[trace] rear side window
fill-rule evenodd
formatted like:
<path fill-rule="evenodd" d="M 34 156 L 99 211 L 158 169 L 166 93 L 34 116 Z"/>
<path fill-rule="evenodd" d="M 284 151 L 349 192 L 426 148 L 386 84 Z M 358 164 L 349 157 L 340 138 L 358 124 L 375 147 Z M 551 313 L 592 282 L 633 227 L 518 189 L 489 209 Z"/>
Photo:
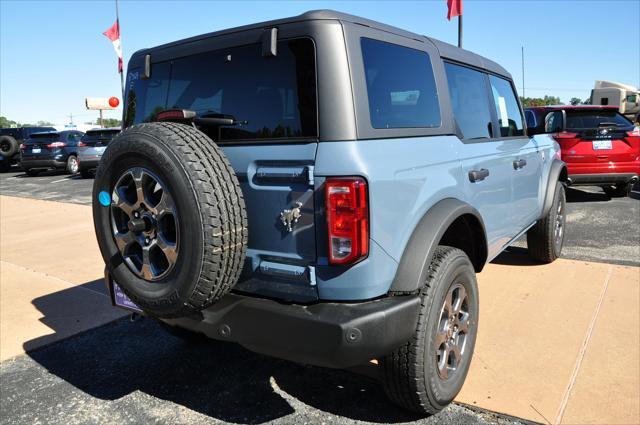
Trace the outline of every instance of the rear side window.
<path fill-rule="evenodd" d="M 522 136 L 524 133 L 524 128 L 522 114 L 512 86 L 510 82 L 502 78 L 490 75 L 489 79 L 491 87 L 501 137 L 507 137 Z"/>
<path fill-rule="evenodd" d="M 490 138 L 492 135 L 492 120 L 490 110 L 489 98 L 486 87 L 485 74 L 469 68 L 449 63 L 445 63 L 445 68 L 454 116 L 459 128 L 462 133 L 464 139 L 471 139 Z"/>
<path fill-rule="evenodd" d="M 277 57 L 263 57 L 260 43 L 199 54 L 153 65 L 150 80 L 142 80 L 138 78 L 139 71 L 133 71 L 130 76 L 125 123 L 127 125 L 154 120 L 158 112 L 167 109 L 192 109 L 200 116 L 230 116 L 244 123 L 236 126 L 222 127 L 219 134 L 210 135 L 219 140 L 242 140 L 317 137 L 317 124 L 315 50 L 312 40 L 305 38 L 279 41 Z"/>
<path fill-rule="evenodd" d="M 614 126 L 621 127 L 629 127 L 633 125 L 630 121 L 614 110 L 595 111 L 567 110 L 566 113 L 566 130 L 593 129 L 600 127 L 610 127 Z"/>
<path fill-rule="evenodd" d="M 371 123 L 372 127 L 377 129 L 394 128 L 426 128 L 439 127 L 441 121 L 438 98 L 430 57 L 426 52 L 362 37 L 361 44 L 366 81 Z"/>

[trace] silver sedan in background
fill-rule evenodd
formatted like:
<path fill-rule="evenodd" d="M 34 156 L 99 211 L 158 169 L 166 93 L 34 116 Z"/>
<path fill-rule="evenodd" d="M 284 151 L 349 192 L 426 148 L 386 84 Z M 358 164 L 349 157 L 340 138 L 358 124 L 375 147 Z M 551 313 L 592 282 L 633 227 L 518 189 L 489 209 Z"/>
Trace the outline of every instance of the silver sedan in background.
<path fill-rule="evenodd" d="M 89 178 L 93 176 L 93 173 L 99 162 L 103 153 L 111 139 L 122 130 L 118 127 L 111 128 L 99 128 L 90 130 L 83 136 L 79 145 L 78 152 L 79 172 L 83 178 Z"/>

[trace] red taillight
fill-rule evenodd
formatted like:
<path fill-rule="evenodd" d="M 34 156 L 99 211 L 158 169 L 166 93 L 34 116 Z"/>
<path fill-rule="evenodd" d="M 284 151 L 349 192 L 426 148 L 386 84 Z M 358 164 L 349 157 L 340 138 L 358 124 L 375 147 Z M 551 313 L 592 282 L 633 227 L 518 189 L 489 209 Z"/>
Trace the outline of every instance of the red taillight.
<path fill-rule="evenodd" d="M 84 147 L 88 146 L 87 144 L 81 141 L 81 142 L 78 143 L 78 147 Z"/>
<path fill-rule="evenodd" d="M 633 131 L 631 131 L 627 132 L 627 136 L 630 137 L 640 137 L 640 127 L 635 127 Z"/>
<path fill-rule="evenodd" d="M 367 185 L 366 181 L 359 177 L 345 177 L 343 178 L 327 178 L 325 185 L 325 195 L 328 230 L 329 260 L 330 264 L 342 264 L 353 263 L 367 256 L 369 249 L 369 219 Z"/>
<path fill-rule="evenodd" d="M 555 133 L 551 135 L 559 144 L 564 151 L 573 147 L 580 142 L 580 138 L 577 133 L 562 131 L 564 132 Z"/>
<path fill-rule="evenodd" d="M 50 149 L 55 148 L 59 148 L 64 147 L 67 145 L 63 142 L 53 142 L 49 144 L 46 146 Z"/>

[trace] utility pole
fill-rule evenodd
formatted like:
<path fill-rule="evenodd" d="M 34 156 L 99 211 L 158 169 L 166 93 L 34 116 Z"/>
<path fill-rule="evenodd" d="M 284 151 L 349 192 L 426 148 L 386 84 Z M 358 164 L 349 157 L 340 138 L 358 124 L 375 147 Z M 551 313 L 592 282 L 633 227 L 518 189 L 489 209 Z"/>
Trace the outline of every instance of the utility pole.
<path fill-rule="evenodd" d="M 526 98 L 525 93 L 525 70 L 524 53 L 524 49 L 523 45 L 521 49 L 522 67 L 522 97 L 525 98 Z"/>
<path fill-rule="evenodd" d="M 463 34 L 462 19 L 462 15 L 461 13 L 458 17 L 458 47 L 461 48 L 463 47 Z"/>
<path fill-rule="evenodd" d="M 69 116 L 70 118 L 70 124 L 73 125 L 73 115 L 71 112 Z"/>

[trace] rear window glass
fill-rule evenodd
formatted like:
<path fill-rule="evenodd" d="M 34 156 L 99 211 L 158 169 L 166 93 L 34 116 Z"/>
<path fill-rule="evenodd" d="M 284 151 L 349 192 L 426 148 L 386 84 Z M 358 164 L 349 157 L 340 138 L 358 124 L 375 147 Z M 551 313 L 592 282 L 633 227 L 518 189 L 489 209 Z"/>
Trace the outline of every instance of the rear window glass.
<path fill-rule="evenodd" d="M 56 139 L 60 137 L 60 133 L 34 133 L 30 135 L 30 138 L 37 139 Z"/>
<path fill-rule="evenodd" d="M 112 138 L 120 132 L 118 131 L 112 130 L 110 131 L 90 131 L 86 133 L 83 137 L 83 139 L 110 139 Z"/>
<path fill-rule="evenodd" d="M 590 111 L 568 110 L 566 112 L 566 129 L 591 129 L 601 127 L 615 126 L 622 127 L 626 127 L 633 126 L 631 122 L 616 111 L 615 110 L 607 111 Z"/>
<path fill-rule="evenodd" d="M 469 68 L 449 63 L 445 63 L 445 68 L 451 100 L 452 107 L 455 119 L 464 139 L 473 139 L 490 138 L 492 134 L 492 120 L 490 110 L 489 98 L 486 85 L 485 74 Z"/>
<path fill-rule="evenodd" d="M 128 77 L 127 110 L 125 116 L 125 126 L 154 120 L 157 113 L 167 109 L 186 109 L 195 111 L 199 116 L 231 116 L 242 123 L 238 125 L 221 127 L 219 133 L 210 135 L 216 140 L 242 140 L 317 137 L 317 124 L 315 51 L 312 39 L 303 38 L 278 42 L 278 52 L 276 57 L 263 57 L 261 45 L 255 44 L 199 54 L 153 65 L 150 80 L 139 79 L 139 70 L 132 70 Z"/>
<path fill-rule="evenodd" d="M 366 79 L 371 123 L 372 127 L 378 129 L 395 128 L 439 127 L 441 121 L 438 98 L 430 57 L 426 52 L 362 37 L 361 44 Z"/>

